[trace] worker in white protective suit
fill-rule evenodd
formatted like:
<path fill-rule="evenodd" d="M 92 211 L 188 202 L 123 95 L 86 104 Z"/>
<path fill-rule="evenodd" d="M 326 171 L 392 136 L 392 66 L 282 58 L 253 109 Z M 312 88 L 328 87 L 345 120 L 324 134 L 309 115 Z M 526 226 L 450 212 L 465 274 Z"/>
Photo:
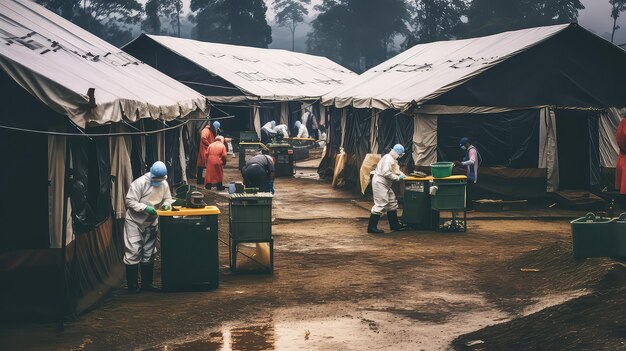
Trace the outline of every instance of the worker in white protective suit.
<path fill-rule="evenodd" d="M 403 180 L 406 176 L 400 170 L 397 160 L 402 157 L 405 151 L 404 147 L 397 143 L 390 152 L 382 157 L 376 167 L 372 181 L 372 185 L 374 204 L 371 210 L 371 214 L 368 226 L 368 233 L 381 234 L 385 232 L 377 227 L 381 216 L 386 212 L 391 231 L 403 230 L 404 226 L 399 222 L 397 214 L 398 204 L 394 193 L 391 187 L 394 181 Z"/>
<path fill-rule="evenodd" d="M 300 121 L 296 121 L 295 123 L 295 127 L 298 131 L 297 136 L 299 138 L 309 138 L 309 135 L 308 130 L 305 124 L 301 123 Z"/>
<path fill-rule="evenodd" d="M 276 126 L 276 122 L 273 120 L 263 125 L 260 131 L 261 135 L 261 141 L 263 144 L 267 144 L 270 142 L 271 138 L 275 133 L 274 129 Z"/>
<path fill-rule="evenodd" d="M 288 138 L 289 136 L 288 126 L 285 124 L 279 124 L 274 128 L 274 132 L 277 134 L 279 134 L 283 135 L 284 138 Z"/>
<path fill-rule="evenodd" d="M 170 210 L 173 201 L 167 181 L 167 168 L 163 162 L 157 161 L 152 166 L 149 172 L 132 182 L 125 201 L 127 209 L 124 228 L 124 235 L 125 249 L 124 262 L 126 266 L 126 274 L 128 290 L 131 293 L 137 293 L 142 290 L 149 291 L 159 291 L 153 284 L 154 255 L 156 251 L 156 245 L 158 222 L 157 209 Z M 138 283 L 138 276 L 140 265 L 142 282 L 140 290 Z"/>

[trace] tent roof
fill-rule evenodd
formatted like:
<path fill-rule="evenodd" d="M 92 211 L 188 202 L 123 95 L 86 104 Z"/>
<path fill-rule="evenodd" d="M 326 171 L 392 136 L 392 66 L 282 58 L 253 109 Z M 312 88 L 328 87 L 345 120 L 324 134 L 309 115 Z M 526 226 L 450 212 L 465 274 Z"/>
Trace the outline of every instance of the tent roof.
<path fill-rule="evenodd" d="M 280 100 L 293 100 L 316 99 L 357 76 L 356 74 L 324 57 L 276 49 L 267 49 L 206 42 L 188 39 L 143 34 L 126 46 L 134 45 L 132 43 L 150 39 L 172 52 L 194 63 L 209 73 L 220 77 L 238 88 L 249 99 Z"/>
<path fill-rule="evenodd" d="M 91 124 L 103 124 L 120 121 L 124 118 L 131 121 L 145 117 L 171 119 L 186 115 L 198 108 L 206 110 L 206 98 L 195 91 L 141 62 L 112 45 L 86 31 L 39 5 L 27 0 L 7 0 L 0 2 L 0 31 L 2 35 L 0 47 L 0 67 L 28 92 L 57 112 L 64 114 L 81 127 Z M 89 102 L 88 91 L 94 87 L 95 104 Z"/>
<path fill-rule="evenodd" d="M 478 38 L 437 42 L 417 45 L 365 72 L 348 84 L 325 95 L 322 101 L 324 105 L 334 105 L 338 107 L 353 106 L 359 108 L 393 109 L 404 110 L 414 104 L 420 105 L 451 90 L 487 70 L 567 29 L 571 24 L 565 24 L 514 31 Z"/>

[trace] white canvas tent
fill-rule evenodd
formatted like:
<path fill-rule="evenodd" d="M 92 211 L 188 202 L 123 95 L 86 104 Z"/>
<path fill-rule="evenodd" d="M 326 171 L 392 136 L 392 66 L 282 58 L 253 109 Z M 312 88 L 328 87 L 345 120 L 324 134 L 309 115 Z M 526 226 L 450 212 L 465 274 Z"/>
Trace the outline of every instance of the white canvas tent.
<path fill-rule="evenodd" d="M 480 125 L 480 115 L 486 120 L 509 112 L 508 119 L 525 111 L 535 111 L 535 115 L 526 119 L 537 121 L 536 136 L 532 143 L 538 143 L 533 166 L 527 162 L 522 166 L 545 172 L 546 190 L 555 192 L 559 187 L 559 164 L 570 162 L 559 160 L 557 129 L 563 129 L 564 123 L 572 123 L 571 129 L 587 128 L 587 117 L 572 116 L 577 113 L 586 113 L 597 122 L 590 122 L 589 126 L 596 125 L 588 141 L 600 143 L 586 153 L 598 158 L 598 168 L 614 166 L 616 150 L 611 140 L 606 138 L 607 131 L 620 117 L 609 108 L 626 106 L 626 95 L 615 88 L 626 78 L 626 53 L 574 23 L 507 32 L 479 38 L 419 44 L 367 71 L 351 82 L 325 95 L 321 100 L 324 105 L 347 110 L 369 110 L 365 114 L 378 123 L 383 119 L 412 118 L 409 135 L 399 139 L 412 139 L 412 145 L 405 145 L 413 150 L 412 159 L 417 167 L 425 167 L 442 157 L 442 151 L 441 126 L 445 122 L 461 116 L 478 118 L 473 125 Z M 378 128 L 371 128 L 368 152 L 379 153 Z M 498 160 L 503 166 L 507 167 L 507 160 Z M 459 139 L 445 143 L 457 143 Z"/>
<path fill-rule="evenodd" d="M 155 150 L 153 159 L 167 157 L 165 141 L 169 134 L 172 144 L 179 145 L 177 126 L 180 118 L 205 113 L 206 101 L 204 96 L 163 74 L 32 1 L 24 0 L 5 0 L 0 3 L 0 79 L 4 100 L 0 107 L 0 161 L 9 172 L 3 172 L 0 190 L 8 200 L 3 203 L 0 219 L 5 229 L 0 237 L 0 285 L 3 289 L 3 317 L 11 318 L 11 313 L 55 316 L 80 313 L 98 301 L 122 276 L 122 236 L 116 219 L 124 216 L 124 197 L 133 178 L 131 149 L 141 149 L 134 153 L 144 163 L 150 159 L 145 149 Z M 175 160 L 167 164 L 172 168 L 182 168 Z M 29 210 L 10 212 L 9 207 Z M 137 138 L 137 146 L 132 146 L 132 138 Z M 36 309 L 25 312 L 24 307 Z"/>

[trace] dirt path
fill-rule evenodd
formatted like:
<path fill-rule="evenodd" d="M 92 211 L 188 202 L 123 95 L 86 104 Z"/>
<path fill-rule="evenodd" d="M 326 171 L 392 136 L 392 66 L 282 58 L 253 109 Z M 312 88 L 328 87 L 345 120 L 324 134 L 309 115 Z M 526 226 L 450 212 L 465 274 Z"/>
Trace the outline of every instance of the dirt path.
<path fill-rule="evenodd" d="M 64 350 L 129 349 L 172 350 L 288 350 L 295 349 L 324 350 L 448 350 L 456 338 L 491 325 L 503 325 L 567 301 L 591 294 L 616 262 L 602 259 L 579 262 L 571 259 L 569 223 L 565 220 L 470 220 L 468 233 L 405 232 L 374 236 L 365 233 L 368 211 L 357 205 L 358 195 L 331 189 L 328 184 L 316 181 L 310 171 L 304 168 L 296 179 L 279 179 L 276 183 L 277 195 L 274 202 L 275 275 L 231 275 L 226 267 L 228 250 L 221 245 L 222 273 L 219 290 L 207 292 L 127 295 L 121 287 L 100 307 L 68 325 L 64 333 L 55 332 L 54 325 L 42 324 L 3 326 L 0 332 L 0 349 Z M 220 236 L 227 239 L 227 199 L 212 191 L 207 198 L 221 207 Z M 227 169 L 226 178 L 239 179 L 235 169 Z M 626 329 L 617 328 L 614 337 L 624 337 Z M 456 340 L 456 347 L 465 347 L 467 340 Z"/>

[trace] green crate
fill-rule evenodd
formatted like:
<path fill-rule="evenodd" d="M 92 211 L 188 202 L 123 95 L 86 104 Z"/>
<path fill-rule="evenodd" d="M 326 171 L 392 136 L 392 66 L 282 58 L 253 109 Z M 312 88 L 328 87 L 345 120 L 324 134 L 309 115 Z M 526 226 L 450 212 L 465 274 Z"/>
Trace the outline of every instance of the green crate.
<path fill-rule="evenodd" d="M 233 241 L 260 241 L 258 242 L 269 241 L 272 237 L 272 198 L 230 198 L 230 230 Z"/>
<path fill-rule="evenodd" d="M 596 217 L 593 213 L 588 213 L 587 216 L 571 221 L 573 254 L 575 258 L 598 257 L 606 257 L 610 256 L 611 240 L 613 236 L 613 230 L 614 226 L 611 219 L 607 218 Z"/>
<path fill-rule="evenodd" d="M 622 213 L 619 217 L 612 220 L 612 234 L 610 248 L 611 246 L 611 256 L 621 258 L 626 257 L 626 213 Z"/>
<path fill-rule="evenodd" d="M 431 201 L 429 193 L 429 181 L 404 181 L 404 187 L 402 223 L 410 225 L 413 229 L 424 230 L 432 229 L 432 222 Z"/>
<path fill-rule="evenodd" d="M 161 216 L 159 219 L 160 233 L 162 288 L 166 291 L 203 288 L 217 288 L 219 284 L 219 263 L 217 234 L 218 230 L 218 222 L 217 215 L 202 215 L 200 216 Z"/>
<path fill-rule="evenodd" d="M 465 209 L 466 203 L 466 182 L 453 182 L 435 181 L 434 185 L 438 187 L 436 194 L 432 196 L 431 203 L 431 208 L 438 211 L 445 210 L 458 210 Z"/>

